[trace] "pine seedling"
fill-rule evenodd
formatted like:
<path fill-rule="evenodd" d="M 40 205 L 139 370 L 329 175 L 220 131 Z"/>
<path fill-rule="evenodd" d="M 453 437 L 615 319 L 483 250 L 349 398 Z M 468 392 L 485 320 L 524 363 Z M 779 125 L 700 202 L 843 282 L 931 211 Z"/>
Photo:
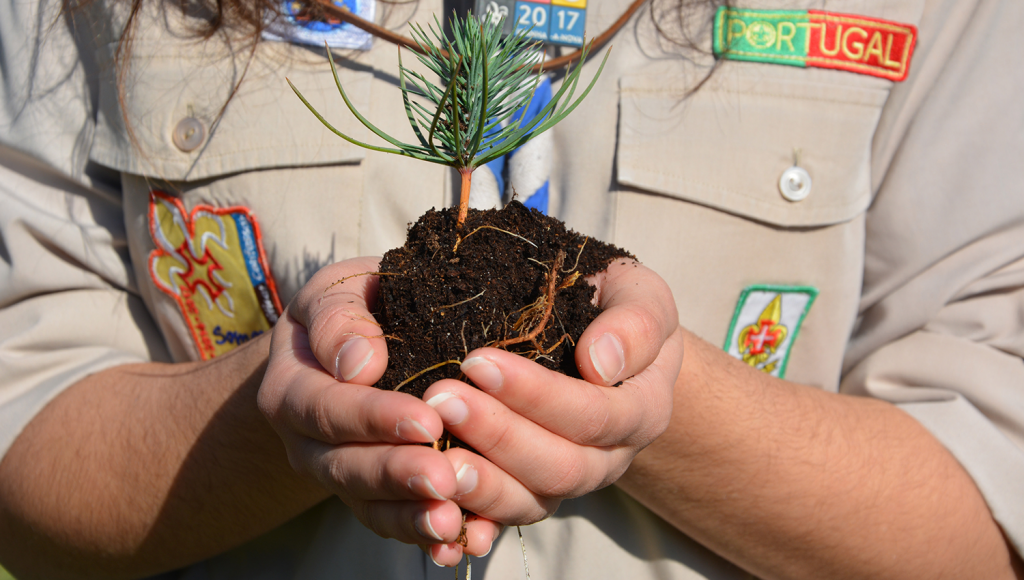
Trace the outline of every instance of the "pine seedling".
<path fill-rule="evenodd" d="M 355 139 L 339 131 L 323 118 L 290 81 L 290 86 L 310 111 L 333 133 L 360 147 L 454 167 L 461 174 L 461 184 L 458 223 L 460 228 L 466 219 L 473 170 L 480 166 L 509 153 L 555 125 L 574 110 L 592 89 L 607 60 L 607 53 L 594 78 L 577 99 L 573 100 L 582 68 L 579 64 L 567 72 L 560 88 L 545 107 L 531 120 L 509 120 L 517 111 L 526 109 L 543 72 L 530 72 L 536 56 L 536 42 L 528 38 L 529 29 L 518 31 L 503 38 L 501 20 L 454 17 L 451 22 L 452 40 L 445 38 L 437 18 L 427 31 L 417 25 L 412 25 L 412 36 L 422 51 L 417 54 L 420 61 L 440 79 L 439 84 L 432 83 L 419 73 L 403 66 L 399 47 L 399 76 L 406 114 L 418 143 L 405 143 L 380 130 L 355 109 L 342 87 L 331 52 L 327 52 L 338 90 L 352 114 L 368 129 L 393 147 L 372 145 Z M 579 62 L 585 62 L 588 53 L 585 49 Z"/>

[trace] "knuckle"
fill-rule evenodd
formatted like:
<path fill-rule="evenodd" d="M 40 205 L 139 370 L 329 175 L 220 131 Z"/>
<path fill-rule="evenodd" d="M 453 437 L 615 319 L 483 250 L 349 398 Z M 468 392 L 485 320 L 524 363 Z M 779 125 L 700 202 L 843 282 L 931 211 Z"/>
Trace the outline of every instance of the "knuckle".
<path fill-rule="evenodd" d="M 635 394 L 632 398 L 634 404 L 626 422 L 630 425 L 616 444 L 634 447 L 639 450 L 646 446 L 666 430 L 671 416 L 671 400 L 667 401 L 658 400 L 649 393 L 655 386 L 647 377 L 637 375 L 620 388 L 629 389 Z"/>
<path fill-rule="evenodd" d="M 340 346 L 340 336 L 348 323 L 352 321 L 354 317 L 351 311 L 345 308 L 324 307 L 316 309 L 310 318 L 308 328 L 310 344 L 315 352 L 319 353 L 327 349 L 337 350 Z M 322 364 L 330 361 L 321 361 Z"/>
<path fill-rule="evenodd" d="M 641 339 L 645 339 L 648 337 L 656 337 L 663 340 L 665 333 L 663 327 L 664 320 L 655 314 L 651 309 L 639 304 L 628 306 L 629 319 L 632 327 L 631 330 L 635 336 Z"/>
<path fill-rule="evenodd" d="M 286 398 L 286 384 L 280 377 L 279 365 L 275 364 L 275 360 L 271 360 L 265 373 L 257 393 L 257 406 L 263 416 L 272 424 L 278 424 Z"/>
<path fill-rule="evenodd" d="M 479 514 L 499 514 L 503 512 L 508 497 L 510 497 L 507 491 L 507 485 L 504 484 L 497 486 L 497 490 L 483 497 L 477 498 L 472 511 Z"/>
<path fill-rule="evenodd" d="M 595 405 L 592 406 L 593 410 L 591 415 L 587 419 L 583 421 L 578 434 L 578 438 L 575 442 L 581 444 L 600 444 L 605 437 L 611 420 L 611 414 L 607 402 L 607 395 L 605 395 L 605 404 Z"/>
<path fill-rule="evenodd" d="M 392 538 L 395 536 L 389 533 L 386 526 L 383 525 L 383 517 L 379 509 L 374 509 L 373 502 L 364 502 L 358 501 L 352 503 L 351 508 L 357 519 L 366 527 L 378 535 L 384 538 Z"/>
<path fill-rule="evenodd" d="M 560 505 L 561 500 L 549 498 L 546 498 L 537 504 L 537 508 L 531 513 L 525 521 L 520 523 L 523 525 L 533 524 L 546 519 L 554 515 Z"/>
<path fill-rule="evenodd" d="M 266 386 L 266 380 L 257 393 L 257 406 L 261 414 L 272 424 L 276 424 L 277 411 L 279 407 L 279 397 L 271 393 L 271 389 Z"/>
<path fill-rule="evenodd" d="M 315 397 L 310 410 L 310 418 L 312 426 L 316 433 L 320 435 L 324 441 L 334 443 L 335 436 L 333 424 L 332 407 L 329 394 L 329 389 L 322 389 Z"/>
<path fill-rule="evenodd" d="M 644 412 L 645 424 L 649 432 L 649 436 L 652 440 L 663 433 L 668 427 L 671 421 L 673 406 L 673 384 L 669 381 L 668 388 L 660 389 L 658 377 L 644 378 L 650 383 L 643 391 L 643 399 L 641 408 Z"/>
<path fill-rule="evenodd" d="M 507 421 L 495 421 L 494 424 L 498 425 L 497 430 L 488 437 L 481 441 L 474 441 L 474 447 L 483 457 L 490 457 L 496 454 L 500 454 L 510 445 L 513 438 L 512 431 L 512 425 Z"/>
<path fill-rule="evenodd" d="M 507 481 L 496 487 L 493 493 L 484 498 L 480 498 L 473 507 L 473 512 L 498 522 L 504 525 L 530 525 L 553 515 L 559 504 L 558 500 L 539 496 L 524 489 L 518 484 Z M 524 501 L 524 497 L 531 499 Z"/>
<path fill-rule="evenodd" d="M 577 497 L 591 490 L 582 488 L 585 478 L 586 470 L 585 463 L 579 455 L 574 453 L 567 453 L 557 464 L 561 466 L 556 479 L 549 484 L 544 485 L 538 492 L 541 496 L 552 498 L 566 498 Z"/>
<path fill-rule="evenodd" d="M 609 457 L 606 461 L 604 478 L 593 488 L 594 490 L 603 488 L 613 484 L 625 473 L 639 449 L 622 447 L 617 450 L 618 452 Z"/>
<path fill-rule="evenodd" d="M 416 452 L 422 449 L 418 446 L 406 445 L 399 445 L 391 448 L 383 453 L 374 471 L 367 476 L 370 486 L 375 489 L 386 487 L 389 492 L 397 496 L 403 496 L 409 492 L 405 482 L 408 477 L 408 466 L 417 463 Z"/>
<path fill-rule="evenodd" d="M 286 454 L 289 465 L 293 471 L 301 475 L 308 475 L 308 470 L 305 462 L 303 459 L 303 454 L 289 446 L 286 450 Z"/>
<path fill-rule="evenodd" d="M 324 464 L 322 470 L 322 474 L 321 483 L 329 490 L 345 489 L 349 474 L 344 461 L 335 460 L 330 454 L 323 459 Z"/>

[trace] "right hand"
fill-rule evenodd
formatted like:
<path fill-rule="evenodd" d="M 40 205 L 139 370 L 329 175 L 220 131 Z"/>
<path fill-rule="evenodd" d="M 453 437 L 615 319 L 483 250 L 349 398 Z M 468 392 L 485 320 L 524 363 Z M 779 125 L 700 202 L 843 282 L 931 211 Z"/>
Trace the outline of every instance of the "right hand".
<path fill-rule="evenodd" d="M 420 545 L 439 544 L 428 551 L 438 564 L 454 565 L 461 559 L 463 548 L 454 543 L 463 525 L 460 508 L 451 499 L 459 494 L 457 476 L 447 456 L 421 443 L 431 443 L 442 435 L 443 423 L 436 410 L 410 394 L 379 390 L 371 386 L 381 378 L 388 361 L 385 339 L 369 311 L 377 299 L 378 277 L 357 275 L 377 271 L 378 258 L 360 258 L 332 264 L 320 270 L 299 292 L 273 330 L 268 366 L 258 396 L 258 406 L 284 442 L 291 466 L 342 499 L 360 521 L 378 535 Z M 487 553 L 501 526 L 482 517 L 468 520 L 466 553 L 477 556 Z M 336 285 L 330 285 L 348 276 L 354 276 Z"/>

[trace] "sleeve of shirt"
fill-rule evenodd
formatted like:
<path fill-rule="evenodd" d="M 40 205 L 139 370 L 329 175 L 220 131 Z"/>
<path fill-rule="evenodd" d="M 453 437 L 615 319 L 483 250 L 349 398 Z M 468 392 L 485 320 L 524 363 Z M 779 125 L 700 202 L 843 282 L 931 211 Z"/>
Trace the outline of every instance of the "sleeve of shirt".
<path fill-rule="evenodd" d="M 1024 147 L 1024 111 L 1019 104 L 1024 88 L 1024 71 L 1006 61 L 1007 54 L 1024 54 L 1024 45 L 1015 26 L 1024 19 L 1024 8 L 1017 2 L 981 1 L 925 9 L 911 79 L 894 88 L 874 141 L 876 198 L 868 214 L 863 295 L 859 319 L 846 358 L 842 392 L 876 397 L 893 402 L 927 428 L 953 454 L 973 478 L 1005 534 L 1019 553 L 1024 553 L 1024 379 L 1024 186 L 1020 176 L 1020 157 Z"/>
<path fill-rule="evenodd" d="M 4 455 L 24 427 L 54 397 L 85 376 L 116 365 L 167 358 L 160 336 L 136 292 L 130 271 L 119 196 L 86 186 L 31 158 L 0 146 L 0 456 Z"/>

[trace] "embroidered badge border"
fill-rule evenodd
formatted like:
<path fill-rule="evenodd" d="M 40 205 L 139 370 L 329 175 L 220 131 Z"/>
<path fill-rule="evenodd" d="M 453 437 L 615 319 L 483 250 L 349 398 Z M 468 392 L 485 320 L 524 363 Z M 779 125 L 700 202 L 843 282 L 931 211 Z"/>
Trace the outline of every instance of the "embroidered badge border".
<path fill-rule="evenodd" d="M 736 348 L 741 356 L 737 356 L 732 351 L 733 342 L 738 338 L 736 332 L 743 310 L 752 294 L 756 292 L 773 293 L 780 302 L 784 294 L 802 294 L 807 296 L 807 302 L 803 307 L 795 324 L 790 324 L 791 328 L 784 327 L 780 330 L 782 335 L 776 348 L 785 345 L 785 351 L 778 364 L 771 369 L 759 369 L 784 379 L 793 345 L 798 337 L 805 319 L 819 293 L 817 288 L 804 285 L 793 285 L 757 284 L 748 286 L 741 291 L 726 336 L 723 348 L 727 353 L 756 368 L 758 366 L 742 358 L 743 352 Z M 764 310 L 771 308 L 771 301 Z M 778 373 L 773 373 L 774 368 L 778 368 Z"/>
<path fill-rule="evenodd" d="M 259 330 L 243 336 L 235 332 L 220 333 L 220 327 L 208 329 L 193 299 L 194 294 L 187 288 L 178 288 L 172 279 L 169 287 L 158 273 L 159 260 L 170 257 L 181 264 L 183 258 L 166 248 L 173 246 L 161 231 L 157 214 L 157 204 L 164 203 L 175 208 L 183 222 L 177 224 L 186 239 L 177 251 L 180 255 L 187 245 L 190 257 L 185 259 L 190 272 L 192 259 L 200 263 L 213 262 L 208 268 L 208 278 L 195 282 L 205 288 L 207 300 L 212 293 L 208 287 L 211 279 L 222 283 L 216 272 L 223 267 L 210 257 L 210 252 L 206 245 L 210 240 L 210 234 L 204 234 L 199 241 L 202 256 L 196 257 L 193 245 L 196 240 L 196 220 L 205 215 L 231 219 L 237 231 L 240 256 L 245 265 L 245 273 L 252 286 L 266 328 L 272 327 L 283 310 L 263 247 L 261 230 L 254 214 L 245 206 L 217 207 L 204 204 L 196 205 L 189 213 L 181 200 L 162 191 L 151 191 L 147 219 L 151 237 L 156 247 L 149 255 L 148 261 L 150 277 L 156 287 L 176 302 L 185 320 L 201 358 L 206 361 L 263 332 Z M 221 245 L 213 235 L 213 242 Z M 229 296 L 228 305 L 234 305 Z M 175 271 L 172 276 L 184 273 Z M 215 345 L 214 336 L 219 338 Z"/>
<path fill-rule="evenodd" d="M 835 69 L 884 78 L 898 82 L 907 77 L 918 30 L 912 25 L 863 16 L 812 10 L 798 10 L 794 11 L 743 9 L 720 7 L 714 19 L 713 53 L 720 58 L 797 66 Z"/>

